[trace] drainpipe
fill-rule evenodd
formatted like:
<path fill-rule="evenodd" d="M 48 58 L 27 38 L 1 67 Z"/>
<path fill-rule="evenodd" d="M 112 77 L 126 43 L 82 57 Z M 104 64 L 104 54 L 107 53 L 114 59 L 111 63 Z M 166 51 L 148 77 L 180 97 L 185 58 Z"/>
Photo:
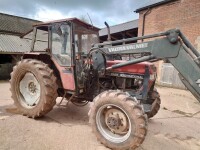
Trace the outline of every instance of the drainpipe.
<path fill-rule="evenodd" d="M 149 7 L 148 10 L 144 13 L 143 18 L 142 32 L 142 36 L 144 36 L 145 27 L 146 15 L 147 15 L 151 13 L 151 9 Z M 142 41 L 143 43 L 143 38 Z"/>

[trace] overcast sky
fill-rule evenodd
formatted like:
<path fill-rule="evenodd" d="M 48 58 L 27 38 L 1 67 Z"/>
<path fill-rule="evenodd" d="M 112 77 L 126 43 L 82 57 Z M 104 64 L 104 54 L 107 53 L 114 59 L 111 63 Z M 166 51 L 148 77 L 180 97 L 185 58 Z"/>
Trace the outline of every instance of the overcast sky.
<path fill-rule="evenodd" d="M 104 27 L 104 21 L 107 21 L 111 25 L 113 25 L 136 19 L 138 18 L 138 14 L 134 13 L 134 10 L 142 6 L 150 0 L 0 0 L 0 12 L 30 18 L 43 21 L 52 20 L 71 17 L 84 18 L 88 19 L 87 12 L 91 18 L 94 25 L 98 27 Z"/>

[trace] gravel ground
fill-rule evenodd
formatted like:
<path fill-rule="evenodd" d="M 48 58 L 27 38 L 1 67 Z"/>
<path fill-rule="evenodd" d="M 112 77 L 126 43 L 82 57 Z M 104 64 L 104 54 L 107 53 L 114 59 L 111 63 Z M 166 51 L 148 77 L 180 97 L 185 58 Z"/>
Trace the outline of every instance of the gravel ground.
<path fill-rule="evenodd" d="M 107 150 L 104 146 L 97 141 L 95 136 L 92 132 L 88 122 L 88 117 L 87 115 L 89 106 L 79 108 L 70 103 L 67 107 L 59 107 L 55 106 L 53 110 L 46 116 L 40 119 L 34 120 L 17 114 L 7 113 L 6 108 L 13 107 L 13 102 L 10 97 L 9 83 L 0 81 L 0 92 L 1 90 L 0 99 L 0 150 L 38 150 L 90 150 Z M 158 87 L 158 91 L 160 92 L 162 103 L 159 113 L 153 118 L 149 120 L 148 133 L 144 142 L 137 150 L 170 150 L 200 150 L 200 104 L 188 91 L 162 87 Z"/>

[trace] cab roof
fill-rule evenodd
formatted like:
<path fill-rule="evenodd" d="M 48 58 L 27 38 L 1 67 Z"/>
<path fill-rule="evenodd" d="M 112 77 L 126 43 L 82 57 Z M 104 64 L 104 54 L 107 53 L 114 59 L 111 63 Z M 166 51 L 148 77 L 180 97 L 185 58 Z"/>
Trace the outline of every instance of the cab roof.
<path fill-rule="evenodd" d="M 33 27 L 43 26 L 47 26 L 53 23 L 66 22 L 64 21 L 68 22 L 67 21 L 83 26 L 88 29 L 95 31 L 99 31 L 100 29 L 92 25 L 81 20 L 77 18 L 67 18 L 65 19 L 57 20 L 45 22 L 34 24 Z"/>

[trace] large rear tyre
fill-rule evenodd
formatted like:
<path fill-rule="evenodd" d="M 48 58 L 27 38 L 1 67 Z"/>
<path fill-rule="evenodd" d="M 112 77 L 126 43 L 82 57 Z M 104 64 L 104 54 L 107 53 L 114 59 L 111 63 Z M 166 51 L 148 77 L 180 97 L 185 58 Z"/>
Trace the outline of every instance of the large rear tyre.
<path fill-rule="evenodd" d="M 95 98 L 93 103 L 89 112 L 89 119 L 92 129 L 98 140 L 106 146 L 112 149 L 123 149 L 135 148 L 139 146 L 144 141 L 147 131 L 147 120 L 145 116 L 141 105 L 138 104 L 137 100 L 131 97 L 125 93 L 120 91 L 114 91 L 106 91 L 102 93 Z"/>
<path fill-rule="evenodd" d="M 21 61 L 13 68 L 13 72 L 11 74 L 11 81 L 10 79 L 12 97 L 14 101 L 14 103 L 22 114 L 33 118 L 40 117 L 44 115 L 50 111 L 56 103 L 57 93 L 57 89 L 56 78 L 54 75 L 52 70 L 47 65 L 40 61 L 32 59 L 25 59 Z"/>
<path fill-rule="evenodd" d="M 151 110 L 150 111 L 146 113 L 149 119 L 150 118 L 151 118 L 157 114 L 160 108 L 161 101 L 160 96 L 156 89 L 154 89 L 151 95 L 151 98 L 153 101 L 151 108 Z"/>

